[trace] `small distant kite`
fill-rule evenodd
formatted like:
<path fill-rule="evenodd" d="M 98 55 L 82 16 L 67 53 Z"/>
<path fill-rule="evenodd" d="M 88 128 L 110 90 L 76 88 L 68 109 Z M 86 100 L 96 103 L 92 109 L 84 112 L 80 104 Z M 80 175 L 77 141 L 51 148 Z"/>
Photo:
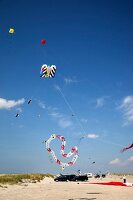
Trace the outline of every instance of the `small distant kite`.
<path fill-rule="evenodd" d="M 56 70 L 56 66 L 54 65 L 49 65 L 46 64 L 42 65 L 40 73 L 40 77 L 43 77 L 41 78 L 46 77 L 49 78 L 47 77 L 53 78 L 55 75 Z"/>
<path fill-rule="evenodd" d="M 42 39 L 41 42 L 42 45 L 46 44 L 46 40 Z"/>
<path fill-rule="evenodd" d="M 62 168 L 62 170 L 64 170 L 66 166 L 67 167 L 73 165 L 74 165 L 78 157 L 78 148 L 76 146 L 72 147 L 71 151 L 70 152 L 66 154 L 64 151 L 66 142 L 64 136 L 52 134 L 50 138 L 46 141 L 45 140 L 46 146 L 46 148 L 48 152 L 52 155 L 53 159 L 56 163 L 57 164 L 61 166 Z M 50 144 L 52 140 L 55 140 L 53 139 L 57 139 L 61 140 L 61 148 L 60 152 L 62 156 L 66 158 L 70 157 L 74 154 L 75 154 L 71 161 L 67 163 L 64 163 L 57 158 L 54 151 L 50 148 Z"/>
<path fill-rule="evenodd" d="M 94 162 L 91 163 L 94 164 L 95 164 L 95 160 Z"/>
<path fill-rule="evenodd" d="M 29 104 L 33 101 L 31 100 L 29 100 L 28 103 Z"/>
<path fill-rule="evenodd" d="M 19 116 L 18 112 L 15 117 L 18 117 Z"/>
<path fill-rule="evenodd" d="M 81 170 L 78 170 L 77 173 L 79 175 L 81 175 Z"/>
<path fill-rule="evenodd" d="M 14 29 L 12 28 L 10 28 L 9 31 L 9 33 L 13 34 L 14 33 Z"/>
<path fill-rule="evenodd" d="M 121 152 L 122 153 L 127 150 L 131 148 L 133 148 L 133 142 L 131 145 L 122 149 Z"/>

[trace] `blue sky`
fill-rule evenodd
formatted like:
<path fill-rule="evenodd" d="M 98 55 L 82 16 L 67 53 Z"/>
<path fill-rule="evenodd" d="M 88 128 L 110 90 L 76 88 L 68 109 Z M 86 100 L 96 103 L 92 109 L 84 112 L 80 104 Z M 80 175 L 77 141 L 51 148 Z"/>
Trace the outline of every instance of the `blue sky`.
<path fill-rule="evenodd" d="M 50 161 L 48 154 L 42 141 L 48 139 L 52 133 L 63 135 L 66 139 L 66 153 L 70 150 L 72 146 L 77 145 L 79 150 L 79 157 L 75 165 L 66 169 L 65 173 L 73 173 L 79 169 L 83 172 L 89 171 L 96 172 L 100 171 L 125 172 L 133 172 L 133 151 L 129 150 L 121 154 L 120 151 L 123 147 L 130 145 L 133 141 L 133 58 L 132 54 L 133 50 L 133 2 L 124 0 L 110 1 L 86 0 L 60 1 L 62 0 L 14 1 L 1 0 L 0 3 L 0 98 L 0 173 L 13 173 L 42 172 L 57 173 L 61 172 L 60 167 Z M 40 69 L 43 64 L 52 64 L 56 65 L 57 69 L 55 77 L 51 79 L 39 77 Z M 51 145 L 60 159 L 62 159 L 59 154 L 60 146 L 59 141 L 53 141 Z M 15 34 L 9 34 L 9 28 L 14 28 Z M 46 39 L 46 45 L 41 45 L 40 40 Z M 27 104 L 29 99 L 33 100 L 31 104 Z M 19 117 L 15 117 L 16 113 L 19 113 Z M 80 140 L 83 135 L 84 139 Z M 97 162 L 92 165 L 93 161 Z"/>

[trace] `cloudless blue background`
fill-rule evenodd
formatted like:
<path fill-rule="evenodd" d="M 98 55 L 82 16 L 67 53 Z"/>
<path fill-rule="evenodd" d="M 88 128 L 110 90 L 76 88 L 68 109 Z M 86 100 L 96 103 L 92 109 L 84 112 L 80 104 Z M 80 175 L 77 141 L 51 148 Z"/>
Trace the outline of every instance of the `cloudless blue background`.
<path fill-rule="evenodd" d="M 48 139 L 52 133 L 60 134 L 65 136 L 67 142 L 66 147 L 67 153 L 73 145 L 78 145 L 79 149 L 79 157 L 75 165 L 66 169 L 66 173 L 77 171 L 79 169 L 84 172 L 89 171 L 98 172 L 96 171 L 133 172 L 133 161 L 126 165 L 114 166 L 116 165 L 109 165 L 109 161 L 119 158 L 124 162 L 133 155 L 132 149 L 121 155 L 120 150 L 123 146 L 131 144 L 133 140 L 133 124 L 126 126 L 122 126 L 123 122 L 123 113 L 118 108 L 123 98 L 133 95 L 133 7 L 133 1 L 119 0 L 71 0 L 63 1 L 59 0 L 15 1 L 0 0 L 0 98 L 16 101 L 23 98 L 26 100 L 25 104 L 21 105 L 22 112 L 18 118 L 14 116 L 18 112 L 15 107 L 9 110 L 0 109 L 0 173 L 43 172 L 58 173 L 61 171 L 59 166 L 51 162 L 42 141 Z M 46 64 L 55 64 L 57 68 L 55 78 L 51 79 L 45 78 L 43 79 L 39 77 L 41 65 Z M 64 127 L 60 125 L 59 121 L 61 118 L 52 117 L 51 114 L 56 111 L 62 115 L 66 122 L 71 122 L 70 126 Z M 91 134 L 94 133 L 100 137 L 95 139 L 84 138 L 79 144 L 80 137 L 85 134 Z M 73 117 L 71 111 L 58 90 L 56 90 L 55 85 L 59 86 L 75 115 Z M 60 144 L 58 141 L 53 141 L 52 146 L 59 156 Z M 99 108 L 96 103 L 98 98 L 105 98 L 105 104 Z M 15 31 L 14 35 L 8 32 L 12 26 Z M 46 39 L 46 44 L 42 45 L 39 41 Z M 46 108 L 39 107 L 39 102 L 44 104 Z M 32 99 L 32 103 L 28 105 L 27 100 Z M 71 80 L 69 84 L 65 79 Z M 92 165 L 93 160 L 97 163 Z"/>

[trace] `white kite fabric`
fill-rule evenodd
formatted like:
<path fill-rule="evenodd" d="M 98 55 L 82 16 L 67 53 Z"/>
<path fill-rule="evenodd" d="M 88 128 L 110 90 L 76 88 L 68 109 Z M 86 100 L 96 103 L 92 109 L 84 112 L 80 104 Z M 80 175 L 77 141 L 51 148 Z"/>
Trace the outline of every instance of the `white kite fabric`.
<path fill-rule="evenodd" d="M 56 66 L 55 65 L 51 65 L 43 64 L 41 68 L 40 75 L 40 77 L 45 78 L 43 77 L 48 78 L 53 78 L 55 76 L 56 70 Z"/>
<path fill-rule="evenodd" d="M 76 146 L 72 147 L 71 151 L 70 151 L 67 155 L 64 151 L 66 143 L 64 136 L 53 134 L 52 134 L 48 140 L 46 142 L 46 147 L 47 151 L 51 154 L 56 163 L 62 167 L 62 170 L 66 169 L 64 168 L 70 166 L 74 164 L 75 164 L 76 161 L 78 157 L 78 148 Z M 55 140 L 53 139 L 57 139 L 61 140 L 61 150 L 60 152 L 63 157 L 68 157 L 66 158 L 73 156 L 71 155 L 75 154 L 70 162 L 66 163 L 64 163 L 57 158 L 54 151 L 50 148 L 50 144 L 52 140 Z"/>

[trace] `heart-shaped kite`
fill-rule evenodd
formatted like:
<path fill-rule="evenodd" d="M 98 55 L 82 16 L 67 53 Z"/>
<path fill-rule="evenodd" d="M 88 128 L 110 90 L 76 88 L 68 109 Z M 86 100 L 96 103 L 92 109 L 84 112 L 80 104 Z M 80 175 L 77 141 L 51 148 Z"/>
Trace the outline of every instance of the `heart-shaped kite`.
<path fill-rule="evenodd" d="M 78 148 L 76 146 L 72 147 L 71 151 L 67 154 L 64 152 L 66 142 L 64 136 L 53 134 L 52 134 L 50 138 L 46 141 L 46 147 L 47 151 L 51 154 L 56 163 L 62 167 L 62 170 L 66 169 L 64 168 L 70 166 L 74 164 L 75 164 L 76 161 L 78 157 Z M 57 139 L 61 140 L 61 155 L 64 157 L 69 157 L 73 155 L 74 154 L 75 154 L 71 161 L 67 163 L 64 163 L 57 158 L 54 151 L 50 148 L 50 144 L 52 140 L 55 140 L 53 139 Z"/>

